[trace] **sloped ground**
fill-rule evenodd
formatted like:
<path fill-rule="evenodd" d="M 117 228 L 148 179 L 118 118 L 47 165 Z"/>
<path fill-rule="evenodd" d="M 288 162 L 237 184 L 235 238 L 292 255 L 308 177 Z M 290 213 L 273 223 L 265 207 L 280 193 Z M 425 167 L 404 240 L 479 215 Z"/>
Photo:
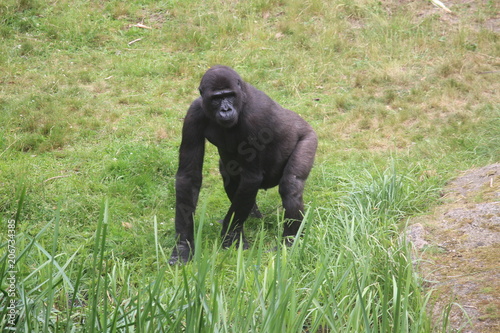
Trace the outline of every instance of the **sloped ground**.
<path fill-rule="evenodd" d="M 435 209 L 433 214 L 412 219 L 409 229 L 409 237 L 420 253 L 419 270 L 427 288 L 433 291 L 428 310 L 432 314 L 435 323 L 441 323 L 441 316 L 447 311 L 451 311 L 449 316 L 451 332 L 464 332 L 485 333 L 500 332 L 500 164 L 494 164 L 489 166 L 468 171 L 462 176 L 451 182 L 445 190 L 443 205 Z M 440 331 L 441 327 L 436 327 L 435 331 Z"/>

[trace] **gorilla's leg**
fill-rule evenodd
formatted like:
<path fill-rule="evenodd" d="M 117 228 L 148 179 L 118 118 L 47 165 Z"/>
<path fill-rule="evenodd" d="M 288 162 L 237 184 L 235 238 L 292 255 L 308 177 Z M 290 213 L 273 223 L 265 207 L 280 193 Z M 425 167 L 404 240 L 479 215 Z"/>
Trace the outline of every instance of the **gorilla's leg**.
<path fill-rule="evenodd" d="M 222 160 L 219 160 L 219 170 L 223 180 L 223 184 L 225 191 L 227 195 L 231 202 L 239 184 L 239 176 L 238 174 L 234 175 L 231 175 L 226 169 Z"/>
<path fill-rule="evenodd" d="M 219 160 L 219 170 L 223 179 L 223 183 L 225 191 L 227 195 L 231 202 L 239 184 L 239 175 L 231 176 L 227 171 L 223 164 L 222 160 Z M 250 215 L 251 217 L 262 218 L 263 216 L 255 202 Z M 218 222 L 222 224 L 223 220 L 220 220 Z"/>
<path fill-rule="evenodd" d="M 263 216 L 258 207 L 256 203 L 255 203 L 250 214 L 251 217 L 258 218 L 262 218 Z"/>
<path fill-rule="evenodd" d="M 293 242 L 287 237 L 296 235 L 300 227 L 304 212 L 303 197 L 303 193 L 305 182 L 313 165 L 315 152 L 317 147 L 317 139 L 315 134 L 312 132 L 303 138 L 296 146 L 286 165 L 281 179 L 279 185 L 279 191 L 285 211 L 285 219 L 283 237 L 288 246 Z"/>
<path fill-rule="evenodd" d="M 222 248 L 228 248 L 235 242 L 239 247 L 240 237 L 242 241 L 244 250 L 248 248 L 248 243 L 244 236 L 243 227 L 243 223 L 246 218 L 242 220 L 239 219 L 233 220 L 235 211 L 231 212 L 231 207 L 224 219 L 217 221 L 222 224 L 221 234 L 222 240 Z M 219 161 L 219 168 L 223 181 L 225 191 L 231 203 L 232 208 L 236 193 L 240 184 L 241 179 L 239 173 L 232 174 L 225 168 L 224 163 L 221 158 Z M 252 211 L 257 208 L 254 200 Z"/>

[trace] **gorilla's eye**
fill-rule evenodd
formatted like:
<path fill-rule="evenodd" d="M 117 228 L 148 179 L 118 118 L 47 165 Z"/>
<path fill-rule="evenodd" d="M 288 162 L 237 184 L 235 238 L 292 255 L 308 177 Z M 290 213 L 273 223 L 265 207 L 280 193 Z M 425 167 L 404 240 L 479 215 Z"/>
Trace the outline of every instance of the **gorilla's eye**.
<path fill-rule="evenodd" d="M 224 99 L 224 97 L 220 96 L 212 96 L 211 99 L 211 104 L 216 106 L 217 105 L 221 104 L 221 103 Z"/>

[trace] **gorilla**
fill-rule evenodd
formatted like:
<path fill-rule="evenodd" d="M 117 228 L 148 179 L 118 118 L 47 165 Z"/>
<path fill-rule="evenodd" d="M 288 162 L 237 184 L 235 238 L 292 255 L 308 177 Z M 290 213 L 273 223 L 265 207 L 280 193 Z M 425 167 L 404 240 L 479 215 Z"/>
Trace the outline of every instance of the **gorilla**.
<path fill-rule="evenodd" d="M 199 88 L 200 96 L 191 104 L 184 119 L 175 186 L 176 198 L 175 228 L 177 240 L 170 259 L 170 264 L 189 261 L 194 251 L 194 225 L 193 218 L 202 181 L 202 171 L 206 139 L 217 147 L 220 158 L 219 167 L 224 183 L 224 187 L 231 204 L 222 222 L 222 247 L 227 248 L 241 241 L 244 248 L 249 248 L 243 232 L 243 223 L 253 211 L 256 216 L 261 215 L 255 203 L 258 190 L 279 186 L 279 192 L 285 212 L 285 219 L 283 237 L 287 245 L 291 244 L 299 229 L 303 215 L 303 193 L 305 182 L 312 167 L 317 146 L 317 137 L 311 126 L 297 114 L 282 107 L 261 91 L 246 82 L 230 67 L 218 65 L 209 69 L 202 78 Z"/>

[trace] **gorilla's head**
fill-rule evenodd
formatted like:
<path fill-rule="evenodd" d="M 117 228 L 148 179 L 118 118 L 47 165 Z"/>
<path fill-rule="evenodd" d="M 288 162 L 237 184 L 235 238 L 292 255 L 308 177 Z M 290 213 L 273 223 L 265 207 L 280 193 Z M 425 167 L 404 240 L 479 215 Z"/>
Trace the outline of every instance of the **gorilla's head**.
<path fill-rule="evenodd" d="M 200 84 L 199 89 L 203 102 L 203 108 L 208 117 L 215 120 L 221 127 L 230 128 L 237 124 L 239 115 L 242 109 L 245 99 L 245 95 L 243 87 L 244 83 L 239 75 L 230 67 L 217 65 L 211 68 L 204 74 Z"/>

